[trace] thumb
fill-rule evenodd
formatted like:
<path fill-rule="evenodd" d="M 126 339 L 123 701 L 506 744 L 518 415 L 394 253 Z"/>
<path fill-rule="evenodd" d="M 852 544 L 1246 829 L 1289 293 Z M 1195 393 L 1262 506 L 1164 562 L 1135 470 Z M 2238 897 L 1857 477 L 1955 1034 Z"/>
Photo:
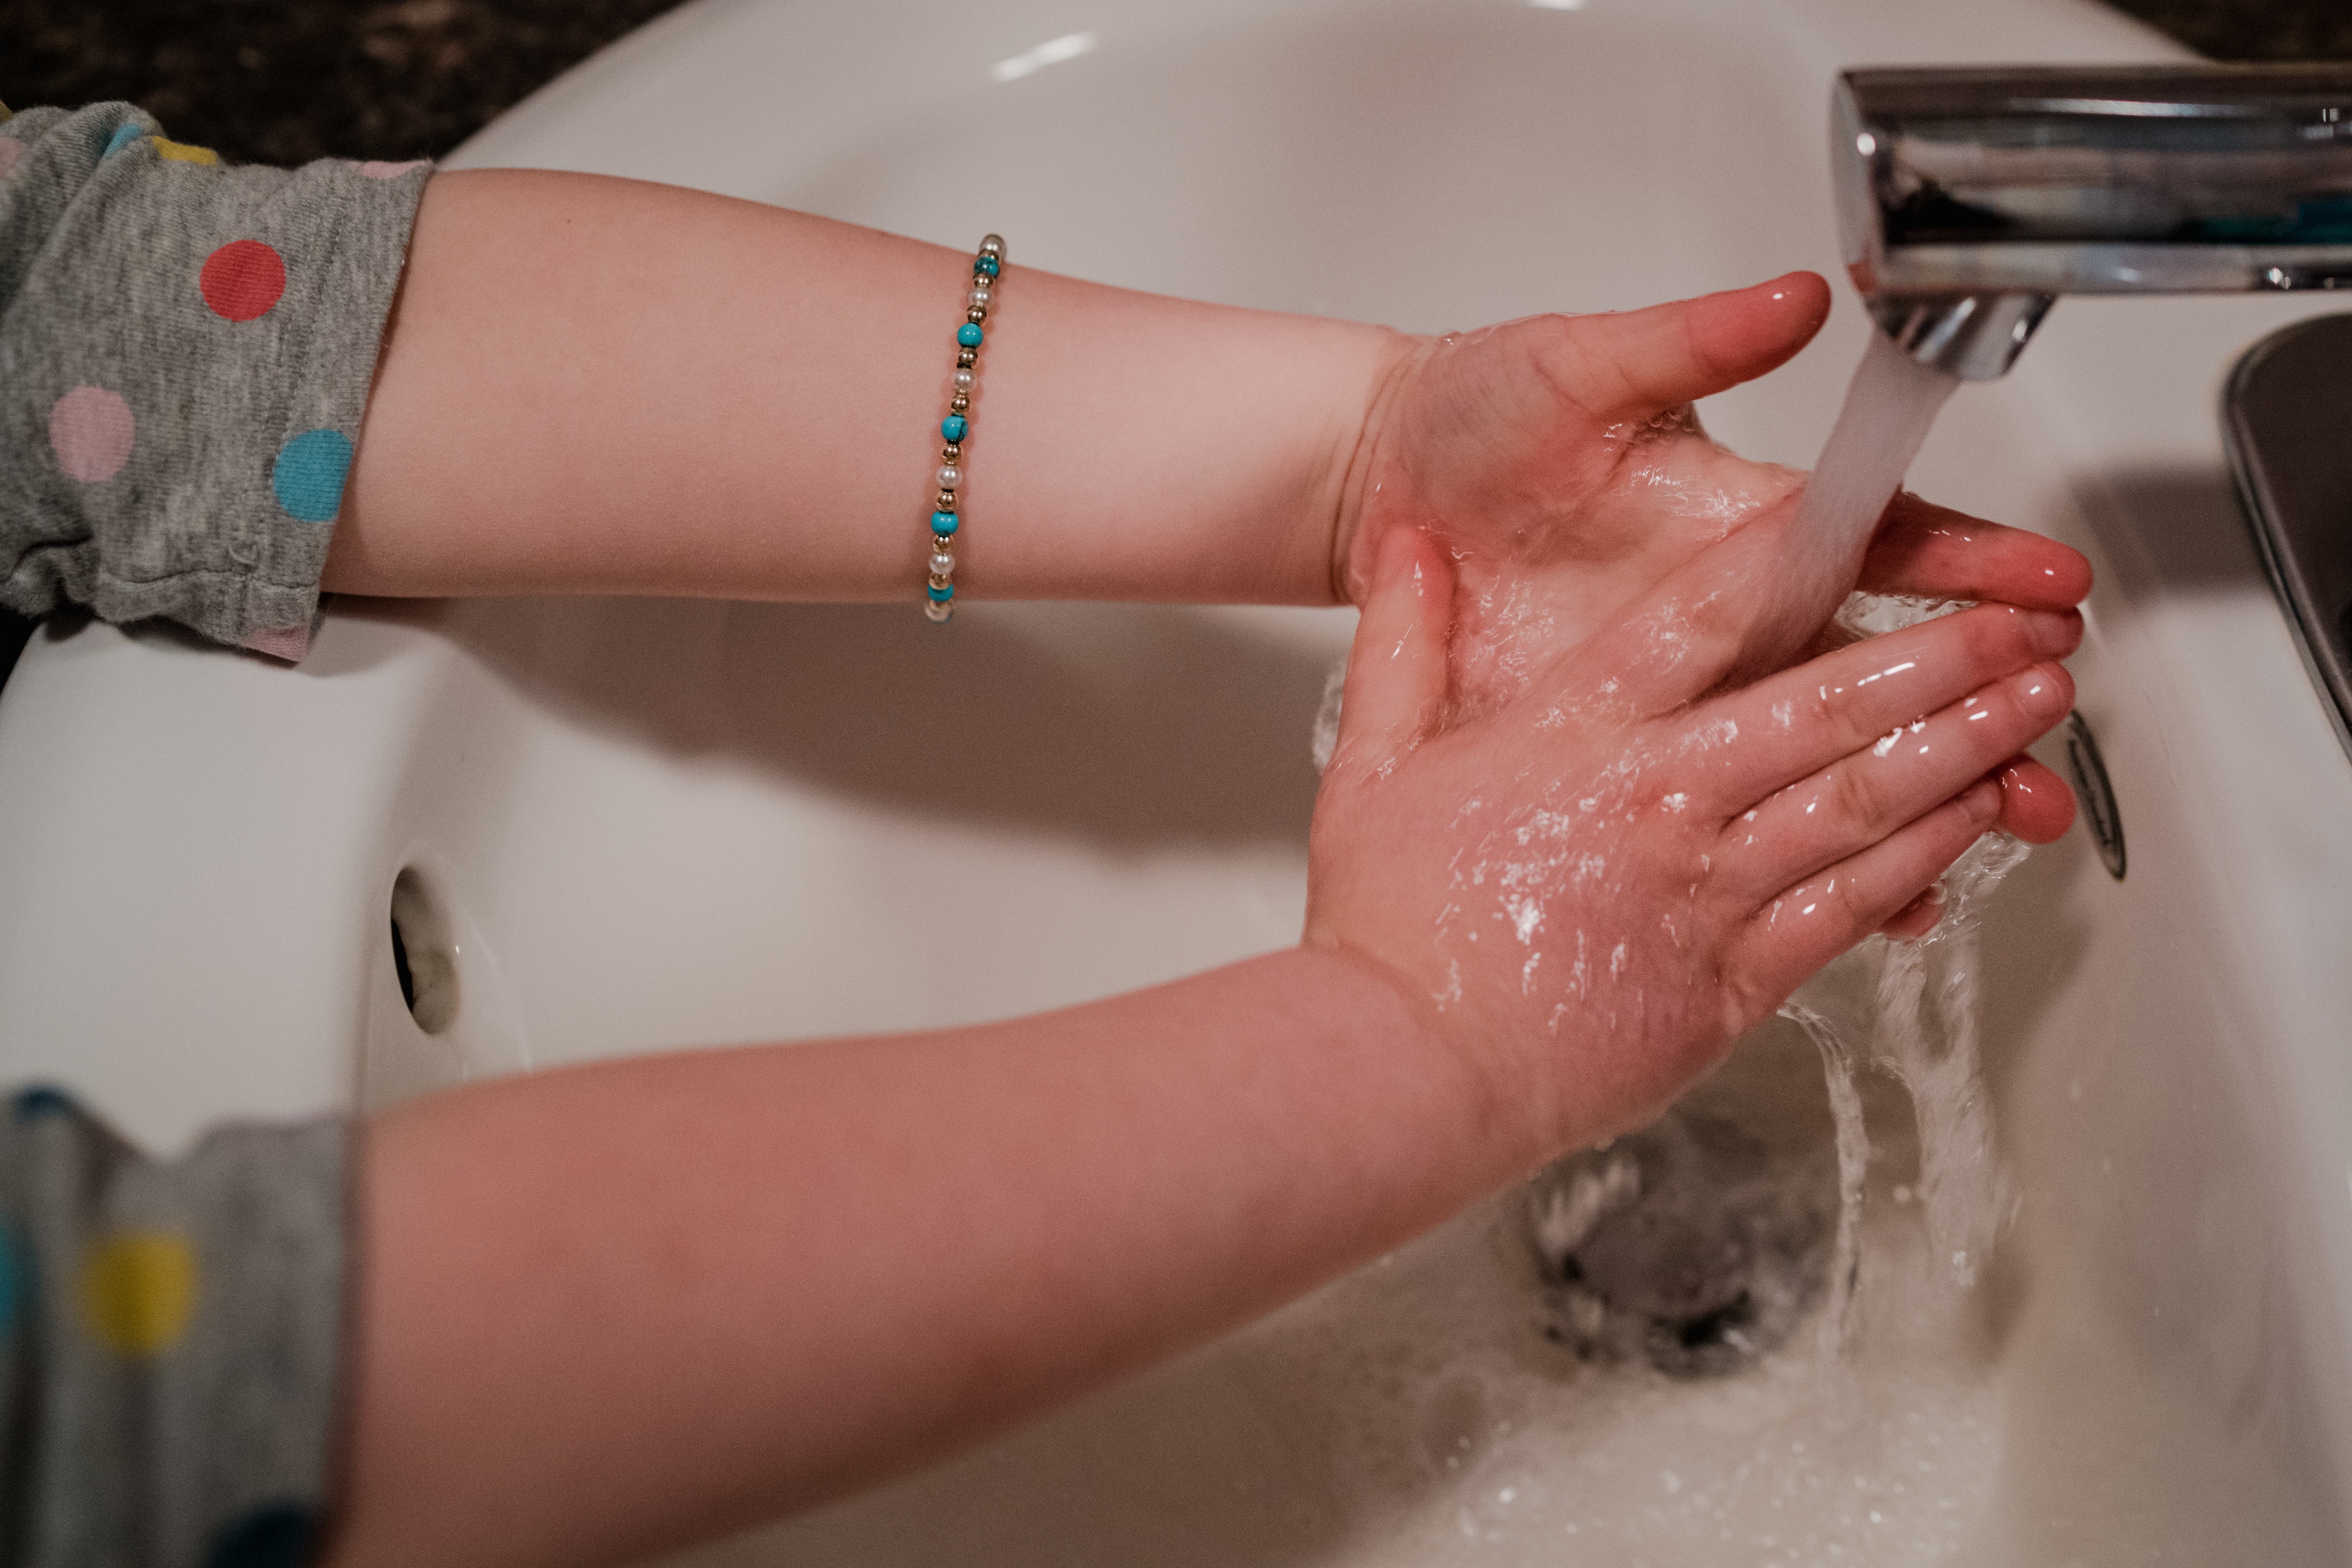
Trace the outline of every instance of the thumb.
<path fill-rule="evenodd" d="M 1644 419 L 1759 377 L 1783 363 L 1809 342 L 1826 319 L 1830 306 L 1829 286 L 1815 273 L 1798 272 L 1753 287 L 1632 311 L 1570 318 L 1561 337 L 1561 351 L 1571 357 L 1577 381 L 1595 390 L 1591 413 L 1604 419 Z"/>
<path fill-rule="evenodd" d="M 1381 768 L 1433 732 L 1443 714 L 1447 682 L 1453 573 L 1441 548 L 1427 533 L 1400 524 L 1390 528 L 1380 540 L 1371 580 L 1350 650 L 1342 698 L 1340 735 L 1331 771 L 1354 775 Z"/>

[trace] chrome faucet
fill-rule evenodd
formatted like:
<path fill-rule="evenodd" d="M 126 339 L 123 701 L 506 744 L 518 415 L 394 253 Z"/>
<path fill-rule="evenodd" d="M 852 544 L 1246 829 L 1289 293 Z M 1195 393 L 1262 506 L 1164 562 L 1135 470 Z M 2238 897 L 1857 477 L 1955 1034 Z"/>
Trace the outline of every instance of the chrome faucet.
<path fill-rule="evenodd" d="M 1916 359 L 1967 380 L 1993 380 L 2007 371 L 2058 295 L 2352 288 L 2352 67 L 2182 67 L 1872 69 L 1843 72 L 1832 98 L 1832 172 L 1849 271 L 1880 329 Z"/>

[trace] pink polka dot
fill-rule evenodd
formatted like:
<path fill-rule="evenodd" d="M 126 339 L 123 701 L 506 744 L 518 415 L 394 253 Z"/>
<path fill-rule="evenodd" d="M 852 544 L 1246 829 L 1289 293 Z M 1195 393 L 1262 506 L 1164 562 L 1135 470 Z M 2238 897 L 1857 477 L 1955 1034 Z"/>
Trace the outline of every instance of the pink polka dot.
<path fill-rule="evenodd" d="M 92 483 L 110 479 L 122 468 L 133 446 L 135 425 L 131 408 L 119 394 L 100 387 L 82 385 L 72 389 L 53 405 L 49 422 L 50 441 L 62 469 L 71 478 Z"/>
<path fill-rule="evenodd" d="M 370 161 L 358 163 L 357 170 L 362 175 L 372 179 L 385 180 L 394 178 L 416 169 L 428 166 L 431 160 L 416 160 L 398 162 L 380 161 Z"/>
<path fill-rule="evenodd" d="M 4 177 L 15 169 L 26 154 L 26 146 L 22 141 L 12 138 L 0 138 L 0 177 Z"/>
<path fill-rule="evenodd" d="M 247 636 L 243 644 L 246 648 L 291 663 L 299 663 L 308 652 L 311 633 L 309 622 L 293 626 L 258 632 Z"/>

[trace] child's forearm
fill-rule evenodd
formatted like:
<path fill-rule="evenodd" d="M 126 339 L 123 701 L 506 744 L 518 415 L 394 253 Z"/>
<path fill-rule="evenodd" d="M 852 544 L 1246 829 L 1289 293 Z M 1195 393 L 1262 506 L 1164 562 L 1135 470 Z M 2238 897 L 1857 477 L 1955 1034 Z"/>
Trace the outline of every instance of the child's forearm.
<path fill-rule="evenodd" d="M 609 1562 L 812 1501 L 908 1466 L 1224 1329 L 1414 1234 L 1540 1158 L 1539 1135 L 1496 1096 L 1483 1065 L 1457 1058 L 1367 962 L 1301 948 L 1055 1015 L 956 1031 L 617 1061 L 436 1097 L 382 1117 L 367 1141 L 350 1496 L 338 1563 Z"/>
<path fill-rule="evenodd" d="M 436 176 L 425 196 L 326 575 L 331 591 L 398 595 L 564 591 L 832 600 L 917 599 L 970 256 L 771 207 L 664 186 L 583 175 L 492 170 Z M 1018 235 L 978 366 L 956 582 L 966 595 L 1325 602 L 1333 597 L 1332 528 L 1371 397 L 1406 340 L 1378 328 L 1189 303 L 1075 281 L 1021 266 Z"/>

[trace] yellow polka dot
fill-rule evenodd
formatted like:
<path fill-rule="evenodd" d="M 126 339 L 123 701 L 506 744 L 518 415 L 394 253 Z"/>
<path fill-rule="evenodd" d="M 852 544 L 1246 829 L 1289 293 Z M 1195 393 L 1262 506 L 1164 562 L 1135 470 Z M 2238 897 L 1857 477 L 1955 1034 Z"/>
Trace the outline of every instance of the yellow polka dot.
<path fill-rule="evenodd" d="M 184 1235 L 166 1231 L 118 1231 L 94 1246 L 85 1260 L 81 1274 L 81 1307 L 89 1332 L 108 1347 L 127 1355 L 151 1355 L 170 1348 L 183 1335 L 196 1298 L 197 1270 L 194 1249 Z"/>
<path fill-rule="evenodd" d="M 166 160 L 207 165 L 218 165 L 219 156 L 211 149 L 176 142 L 158 136 L 152 139 L 160 157 Z"/>

